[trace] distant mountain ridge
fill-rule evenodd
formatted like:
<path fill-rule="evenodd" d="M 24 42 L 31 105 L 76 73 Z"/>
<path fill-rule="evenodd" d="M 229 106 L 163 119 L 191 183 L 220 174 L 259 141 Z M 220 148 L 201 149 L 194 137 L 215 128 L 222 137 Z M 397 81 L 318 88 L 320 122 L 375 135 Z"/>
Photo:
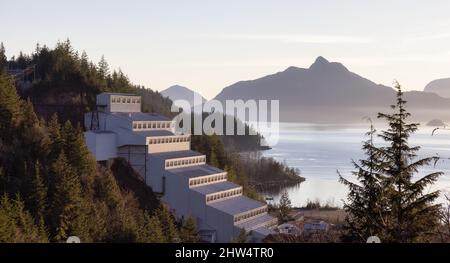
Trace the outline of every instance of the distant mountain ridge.
<path fill-rule="evenodd" d="M 425 92 L 432 92 L 439 95 L 440 96 L 446 98 L 450 98 L 450 78 L 442 78 L 444 79 L 439 79 L 431 81 L 424 89 Z"/>
<path fill-rule="evenodd" d="M 174 85 L 160 92 L 161 95 L 170 99 L 174 102 L 176 106 L 181 106 L 175 101 L 178 100 L 184 100 L 188 101 L 191 105 L 191 106 L 195 106 L 199 104 L 201 104 L 207 101 L 203 96 L 196 92 L 186 87 L 178 85 Z M 195 103 L 194 100 L 194 96 L 198 96 L 201 100 L 200 103 Z"/>
<path fill-rule="evenodd" d="M 290 67 L 283 71 L 254 80 L 242 81 L 236 83 L 223 89 L 215 98 L 220 101 L 231 99 L 280 100 L 280 121 L 313 122 L 337 122 L 360 121 L 364 117 L 376 118 L 377 111 L 389 111 L 389 105 L 394 103 L 395 90 L 390 87 L 378 84 L 349 71 L 343 64 L 336 62 L 331 62 L 320 56 L 315 61 L 309 68 Z M 450 99 L 446 99 L 432 93 L 412 91 L 405 93 L 409 108 L 418 119 L 428 121 L 430 117 L 434 118 L 449 119 L 450 115 L 446 113 L 450 108 Z"/>

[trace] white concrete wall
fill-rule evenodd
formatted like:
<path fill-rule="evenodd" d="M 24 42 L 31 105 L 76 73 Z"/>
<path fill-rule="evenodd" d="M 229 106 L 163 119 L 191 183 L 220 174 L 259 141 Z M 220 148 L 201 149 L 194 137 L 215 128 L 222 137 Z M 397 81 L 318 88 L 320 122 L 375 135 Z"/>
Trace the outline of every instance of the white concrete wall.
<path fill-rule="evenodd" d="M 147 165 L 148 169 L 147 175 L 146 178 L 146 182 L 151 186 L 153 191 L 156 192 L 161 193 L 163 190 L 163 178 L 165 174 L 165 169 L 164 160 L 161 159 L 153 156 L 152 155 L 148 155 Z M 166 180 L 166 191 L 168 183 Z"/>
<path fill-rule="evenodd" d="M 204 220 L 206 216 L 206 207 L 205 196 L 195 191 L 191 190 L 189 192 L 189 210 L 192 216 L 194 216 L 197 220 L 197 228 L 205 228 L 206 226 L 206 221 Z"/>
<path fill-rule="evenodd" d="M 190 214 L 189 211 L 189 189 L 187 185 L 188 184 L 187 177 L 181 176 L 168 172 L 166 172 L 166 185 L 165 192 L 163 198 L 164 201 L 167 202 L 178 218 L 185 217 Z"/>
<path fill-rule="evenodd" d="M 180 142 L 168 143 L 150 144 L 148 145 L 148 149 L 149 153 L 153 153 L 168 152 L 177 151 L 190 150 L 190 141 L 186 142 Z M 157 137 L 160 138 L 166 138 L 164 137 Z M 156 137 L 151 137 L 154 138 Z"/>
<path fill-rule="evenodd" d="M 130 165 L 132 166 L 135 171 L 139 173 L 142 177 L 143 178 L 145 178 L 146 172 L 148 169 L 148 165 L 146 162 L 148 154 L 146 152 L 146 148 L 143 144 L 143 146 L 135 145 L 126 145 L 128 146 L 124 146 L 117 149 L 118 154 L 118 157 L 121 157 L 127 160 Z"/>
<path fill-rule="evenodd" d="M 97 95 L 97 105 L 106 105 L 105 112 L 141 112 L 141 97 L 139 96 L 123 94 L 123 95 L 120 94 L 102 93 Z M 122 102 L 122 99 L 125 99 L 125 103 Z M 117 102 L 112 103 L 113 99 Z M 135 103 L 132 103 L 134 99 Z"/>
<path fill-rule="evenodd" d="M 202 156 L 195 156 L 191 157 L 179 158 L 170 159 L 166 160 L 166 169 L 182 168 L 183 167 L 197 166 L 206 164 L 206 156 L 204 155 L 200 155 Z M 182 161 L 186 161 L 187 160 L 195 160 L 195 163 L 194 161 L 191 163 L 175 165 L 174 162 Z M 168 164 L 172 162 L 174 164 L 171 166 Z"/>
<path fill-rule="evenodd" d="M 232 241 L 235 237 L 234 230 L 234 225 L 233 216 L 225 213 L 210 206 L 206 206 L 206 215 L 205 220 L 208 225 L 212 227 L 216 230 L 217 238 L 217 242 L 228 242 Z"/>
<path fill-rule="evenodd" d="M 130 145 L 142 145 L 142 146 L 146 145 L 146 138 L 142 136 L 135 134 L 130 130 L 120 129 L 118 129 L 112 130 L 118 134 L 117 146 Z"/>
<path fill-rule="evenodd" d="M 96 96 L 96 101 L 97 105 L 108 105 L 109 103 L 110 98 L 110 94 L 106 93 L 101 93 Z M 108 110 L 109 112 L 109 109 Z"/>
<path fill-rule="evenodd" d="M 171 121 L 133 121 L 132 124 L 133 128 L 131 128 L 135 131 L 142 131 L 161 130 L 165 130 L 173 132 L 173 122 Z"/>
<path fill-rule="evenodd" d="M 102 129 L 111 130 L 121 128 L 129 130 L 131 130 L 132 126 L 132 124 L 131 120 L 125 117 L 110 114 L 100 113 L 99 116 L 99 125 Z"/>
<path fill-rule="evenodd" d="M 116 158 L 117 156 L 116 134 L 112 133 L 97 133 L 88 131 L 84 133 L 86 143 L 88 148 L 93 155 L 97 161 L 103 161 L 108 160 L 112 158 Z"/>

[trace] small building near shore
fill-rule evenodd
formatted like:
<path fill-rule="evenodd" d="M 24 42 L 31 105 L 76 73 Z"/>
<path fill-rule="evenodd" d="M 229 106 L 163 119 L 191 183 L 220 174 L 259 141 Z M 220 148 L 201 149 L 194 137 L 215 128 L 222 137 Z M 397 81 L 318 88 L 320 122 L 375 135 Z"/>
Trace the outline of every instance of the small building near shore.
<path fill-rule="evenodd" d="M 279 225 L 277 228 L 280 234 L 301 235 L 301 229 L 297 226 L 293 224 L 287 223 L 286 223 Z"/>
<path fill-rule="evenodd" d="M 304 224 L 303 231 L 305 234 L 322 233 L 326 233 L 329 229 L 329 225 L 327 222 L 323 221 L 311 221 L 313 222 L 308 222 Z"/>

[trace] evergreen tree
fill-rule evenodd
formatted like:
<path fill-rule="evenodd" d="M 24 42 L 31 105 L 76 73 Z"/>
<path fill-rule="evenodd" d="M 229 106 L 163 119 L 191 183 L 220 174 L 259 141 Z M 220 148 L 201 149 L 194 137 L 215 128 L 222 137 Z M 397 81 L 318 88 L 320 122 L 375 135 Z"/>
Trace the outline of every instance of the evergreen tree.
<path fill-rule="evenodd" d="M 421 242 L 430 241 L 434 234 L 438 223 L 440 205 L 434 203 L 439 194 L 439 190 L 429 193 L 423 192 L 427 187 L 433 184 L 442 173 L 437 171 L 426 175 L 415 181 L 414 176 L 420 168 L 437 161 L 437 157 L 418 158 L 417 152 L 421 147 L 409 145 L 409 138 L 418 128 L 418 123 L 406 123 L 410 113 L 405 110 L 406 102 L 403 98 L 403 93 L 398 82 L 396 86 L 397 91 L 396 104 L 392 106 L 393 114 L 378 113 L 378 117 L 385 120 L 389 127 L 378 135 L 388 146 L 378 147 L 374 146 L 372 137 L 375 132 L 372 127 L 369 133 L 371 137 L 363 146 L 367 156 L 367 160 L 361 160 L 359 164 L 353 163 L 358 171 L 354 173 L 361 184 L 354 184 L 341 177 L 341 181 L 351 189 L 348 198 L 349 202 L 345 204 L 345 208 L 349 213 L 347 220 L 347 236 L 354 239 L 349 241 L 364 241 L 371 235 L 379 235 L 383 242 Z"/>
<path fill-rule="evenodd" d="M 248 242 L 249 234 L 243 227 L 240 231 L 238 236 L 236 240 L 236 243 L 246 243 Z"/>
<path fill-rule="evenodd" d="M 31 206 L 31 210 L 36 219 L 42 222 L 45 216 L 46 216 L 48 200 L 47 197 L 47 187 L 42 177 L 40 172 L 41 168 L 39 161 L 35 162 L 35 171 L 34 171 L 30 189 L 31 190 L 30 194 Z"/>
<path fill-rule="evenodd" d="M 198 242 L 200 238 L 199 236 L 194 218 L 192 216 L 188 216 L 186 220 L 184 221 L 180 231 L 180 238 L 183 243 L 194 243 Z"/>
<path fill-rule="evenodd" d="M 428 174 L 414 181 L 413 176 L 417 173 L 419 168 L 430 164 L 437 161 L 438 157 L 417 158 L 417 151 L 421 148 L 417 146 L 413 147 L 409 145 L 408 141 L 410 137 L 418 128 L 419 124 L 406 122 L 410 114 L 405 108 L 406 102 L 403 98 L 403 93 L 399 84 L 397 82 L 396 86 L 397 92 L 396 105 L 392 106 L 394 112 L 390 114 L 379 113 L 378 118 L 385 120 L 388 125 L 388 129 L 382 132 L 379 136 L 389 145 L 381 148 L 384 169 L 386 177 L 385 189 L 388 190 L 389 211 L 392 217 L 391 222 L 387 230 L 390 237 L 387 241 L 398 242 L 418 242 L 429 241 L 433 235 L 438 223 L 438 216 L 440 205 L 433 203 L 439 195 L 439 191 L 424 193 L 425 189 L 436 181 L 443 172 L 436 172 Z"/>
<path fill-rule="evenodd" d="M 280 198 L 278 209 L 279 211 L 279 220 L 282 222 L 286 222 L 288 221 L 290 217 L 289 214 L 291 210 L 291 202 L 289 198 L 289 196 L 286 190 L 284 190 Z"/>
<path fill-rule="evenodd" d="M 6 73 L 0 73 L 0 134 L 2 135 L 1 139 L 10 142 L 12 137 L 11 130 L 18 125 L 21 115 L 21 109 L 20 111 L 21 104 L 12 78 L 7 76 Z"/>
<path fill-rule="evenodd" d="M 212 166 L 217 167 L 219 167 L 219 163 L 217 157 L 216 152 L 214 147 L 212 147 L 210 154 L 208 163 Z"/>
<path fill-rule="evenodd" d="M 5 47 L 4 46 L 2 41 L 0 44 L 0 73 L 5 70 L 7 69 L 8 63 L 6 55 Z"/>
<path fill-rule="evenodd" d="M 62 128 L 59 122 L 57 113 L 54 113 L 47 124 L 47 130 L 49 138 L 51 143 L 50 148 L 50 156 L 49 156 L 51 160 L 55 160 L 59 156 L 63 149 L 64 143 L 63 136 L 61 133 Z"/>
<path fill-rule="evenodd" d="M 39 126 L 39 120 L 34 110 L 33 104 L 32 103 L 30 99 L 25 100 L 27 101 L 21 101 L 23 102 L 22 105 L 23 116 L 22 121 L 22 128 L 27 129 L 32 128 L 36 126 Z"/>
<path fill-rule="evenodd" d="M 89 59 L 87 53 L 84 51 L 83 51 L 80 58 L 80 67 L 81 71 L 85 74 L 87 74 L 89 70 Z"/>
<path fill-rule="evenodd" d="M 110 170 L 104 169 L 101 175 L 96 177 L 96 192 L 99 198 L 105 202 L 108 206 L 112 208 L 118 206 L 122 198 L 121 192 L 116 180 L 115 179 Z"/>
<path fill-rule="evenodd" d="M 103 54 L 101 58 L 101 59 L 98 64 L 98 71 L 101 77 L 104 79 L 108 76 L 110 72 L 109 71 L 109 66 Z"/>
<path fill-rule="evenodd" d="M 369 132 L 365 135 L 369 136 L 369 139 L 363 143 L 363 149 L 367 159 L 352 162 L 356 170 L 352 173 L 359 182 L 359 184 L 354 183 L 346 179 L 339 173 L 340 182 L 344 184 L 349 188 L 348 201 L 344 205 L 344 209 L 348 214 L 344 228 L 342 240 L 351 242 L 354 241 L 361 242 L 365 242 L 368 237 L 375 235 L 384 240 L 384 230 L 386 229 L 388 220 L 385 209 L 386 205 L 383 180 L 384 178 L 382 174 L 383 170 L 381 163 L 381 159 L 379 155 L 379 150 L 374 145 L 374 136 L 376 136 L 376 131 L 371 123 Z"/>
<path fill-rule="evenodd" d="M 157 216 L 153 215 L 154 216 L 150 216 L 147 212 L 144 215 L 144 222 L 143 227 L 141 231 L 142 232 L 138 241 L 140 242 L 153 243 L 162 243 L 166 241 L 166 239 L 164 236 L 163 232 L 163 228 Z"/>
<path fill-rule="evenodd" d="M 23 201 L 18 197 L 15 199 L 10 199 L 7 195 L 3 195 L 0 199 L 0 242 L 47 242 L 47 238 L 44 232 L 35 224 L 32 216 L 25 208 Z"/>
<path fill-rule="evenodd" d="M 62 134 L 64 145 L 63 149 L 68 159 L 69 163 L 71 163 L 73 168 L 76 170 L 84 186 L 85 193 L 92 193 L 93 189 L 92 189 L 94 177 L 97 170 L 96 163 L 95 159 L 91 155 L 87 146 L 86 145 L 83 133 L 80 127 L 74 128 L 70 121 L 66 121 L 62 129 Z"/>
<path fill-rule="evenodd" d="M 78 236 L 84 240 L 88 240 L 88 236 L 86 232 L 87 224 L 85 214 L 84 215 L 83 199 L 81 195 L 81 185 L 79 179 L 68 162 L 64 152 L 62 152 L 52 167 L 52 176 L 54 177 L 55 187 L 55 192 L 52 201 L 52 211 L 54 235 L 56 241 L 65 241 L 69 236 L 74 235 Z"/>
<path fill-rule="evenodd" d="M 165 238 L 165 242 L 170 243 L 174 242 L 174 241 L 177 236 L 177 232 L 174 223 L 173 217 L 169 210 L 169 209 L 166 204 L 161 204 L 160 208 L 158 209 L 157 214 L 159 220 L 162 226 L 163 233 Z"/>

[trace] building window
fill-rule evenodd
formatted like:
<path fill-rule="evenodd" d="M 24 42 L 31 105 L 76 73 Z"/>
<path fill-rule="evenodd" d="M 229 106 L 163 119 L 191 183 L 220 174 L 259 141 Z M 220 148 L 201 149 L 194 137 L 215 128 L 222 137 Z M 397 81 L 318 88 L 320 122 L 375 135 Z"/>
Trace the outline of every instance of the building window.
<path fill-rule="evenodd" d="M 161 126 L 161 124 L 159 122 L 157 125 L 158 130 Z"/>
<path fill-rule="evenodd" d="M 129 98 L 127 98 L 127 103 L 131 103 L 131 99 Z"/>
<path fill-rule="evenodd" d="M 153 123 L 152 126 L 153 129 L 157 128 L 156 127 L 156 123 Z"/>
<path fill-rule="evenodd" d="M 139 122 L 138 127 L 139 130 L 140 128 L 141 130 L 142 126 Z"/>
<path fill-rule="evenodd" d="M 126 103 L 126 99 L 124 98 L 122 98 L 122 103 Z"/>
<path fill-rule="evenodd" d="M 137 128 L 137 124 L 135 122 L 133 125 L 133 129 L 136 129 Z"/>

